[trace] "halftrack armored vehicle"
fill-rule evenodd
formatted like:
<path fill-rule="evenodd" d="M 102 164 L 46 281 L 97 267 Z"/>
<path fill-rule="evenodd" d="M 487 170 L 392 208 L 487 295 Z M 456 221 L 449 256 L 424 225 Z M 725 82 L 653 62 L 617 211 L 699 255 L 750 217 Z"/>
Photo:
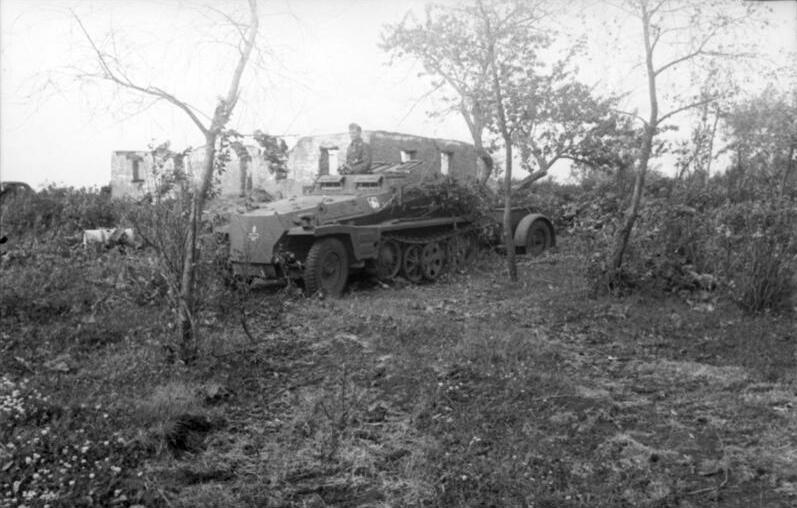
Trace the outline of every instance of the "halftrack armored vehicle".
<path fill-rule="evenodd" d="M 463 265 L 477 248 L 477 230 L 486 225 L 465 214 L 453 215 L 432 207 L 409 191 L 414 187 L 428 185 L 431 181 L 424 161 L 412 160 L 405 162 L 375 165 L 370 174 L 324 175 L 318 177 L 310 191 L 303 195 L 275 201 L 255 210 L 231 216 L 229 225 L 230 255 L 234 273 L 246 279 L 289 280 L 301 282 L 309 295 L 319 292 L 332 296 L 342 295 L 349 277 L 353 270 L 370 270 L 382 280 L 390 280 L 400 275 L 412 283 L 435 280 L 448 268 Z M 520 207 L 512 211 L 512 223 L 515 242 L 521 251 L 536 254 L 555 244 L 555 236 L 551 222 L 543 216 Z M 495 209 L 494 224 L 499 224 L 503 209 Z"/>

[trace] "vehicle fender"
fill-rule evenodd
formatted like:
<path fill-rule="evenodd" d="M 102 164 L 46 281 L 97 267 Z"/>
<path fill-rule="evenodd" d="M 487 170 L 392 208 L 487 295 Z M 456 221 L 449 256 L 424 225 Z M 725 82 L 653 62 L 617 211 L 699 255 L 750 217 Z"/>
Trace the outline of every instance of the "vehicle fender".
<path fill-rule="evenodd" d="M 547 226 L 551 234 L 551 245 L 552 247 L 556 245 L 556 237 L 552 222 L 545 216 L 538 213 L 530 213 L 523 217 L 515 228 L 514 237 L 514 244 L 517 246 L 525 246 L 526 244 L 528 228 L 531 224 L 537 220 L 542 220 Z"/>
<path fill-rule="evenodd" d="M 378 242 L 381 236 L 377 228 L 364 226 L 354 226 L 338 224 L 331 224 L 322 226 L 312 229 L 304 229 L 300 227 L 292 228 L 288 233 L 289 236 L 312 236 L 316 238 L 333 237 L 339 238 L 344 244 L 348 250 L 353 261 L 360 261 L 376 258 Z"/>

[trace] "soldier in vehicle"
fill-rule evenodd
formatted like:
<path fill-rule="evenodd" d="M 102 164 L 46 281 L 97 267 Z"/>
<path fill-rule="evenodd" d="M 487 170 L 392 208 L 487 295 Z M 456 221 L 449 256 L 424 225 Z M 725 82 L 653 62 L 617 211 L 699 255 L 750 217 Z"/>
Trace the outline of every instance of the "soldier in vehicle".
<path fill-rule="evenodd" d="M 362 130 L 360 126 L 354 122 L 349 125 L 349 132 L 351 140 L 346 152 L 346 162 L 340 169 L 340 174 L 366 174 L 370 173 L 371 165 L 371 150 L 369 145 L 362 140 Z"/>

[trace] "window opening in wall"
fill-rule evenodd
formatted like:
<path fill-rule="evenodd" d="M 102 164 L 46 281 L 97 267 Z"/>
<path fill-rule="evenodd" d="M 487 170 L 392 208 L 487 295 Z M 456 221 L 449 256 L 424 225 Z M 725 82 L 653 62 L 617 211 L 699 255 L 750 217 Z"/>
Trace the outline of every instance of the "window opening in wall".
<path fill-rule="evenodd" d="M 132 172 L 132 183 L 139 183 L 144 181 L 141 174 L 141 166 L 140 168 L 141 158 L 138 156 L 133 156 L 128 158 L 131 160 Z"/>
<path fill-rule="evenodd" d="M 453 152 L 441 152 L 441 175 L 449 175 L 453 159 Z"/>
<path fill-rule="evenodd" d="M 416 159 L 417 153 L 417 151 L 411 150 L 401 150 L 400 155 L 401 159 L 400 159 L 402 163 L 407 162 L 413 160 L 418 160 Z"/>
<path fill-rule="evenodd" d="M 341 173 L 339 173 L 339 150 L 337 147 L 325 149 L 327 150 L 327 158 L 328 162 L 329 174 L 333 174 L 337 175 Z"/>
<path fill-rule="evenodd" d="M 338 147 L 322 147 L 320 150 L 318 165 L 318 175 L 321 176 L 334 174 L 335 175 L 339 174 L 338 169 L 339 164 L 338 157 L 339 151 Z"/>
<path fill-rule="evenodd" d="M 320 151 L 318 165 L 318 175 L 321 176 L 330 174 L 329 155 L 329 150 L 326 148 L 321 148 Z"/>

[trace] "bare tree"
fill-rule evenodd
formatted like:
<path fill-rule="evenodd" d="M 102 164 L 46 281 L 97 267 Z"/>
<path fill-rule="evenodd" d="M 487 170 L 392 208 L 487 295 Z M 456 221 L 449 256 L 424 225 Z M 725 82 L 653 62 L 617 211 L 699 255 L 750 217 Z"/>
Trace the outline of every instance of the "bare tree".
<path fill-rule="evenodd" d="M 73 16 L 92 48 L 99 66 L 99 72 L 91 77 L 109 82 L 116 86 L 150 97 L 157 101 L 165 101 L 186 114 L 204 137 L 204 156 L 199 177 L 195 179 L 191 200 L 190 216 L 184 246 L 185 253 L 180 267 L 178 308 L 181 355 L 185 361 L 190 361 L 196 354 L 197 348 L 196 325 L 194 321 L 198 226 L 213 179 L 218 142 L 232 114 L 239 99 L 241 80 L 254 49 L 259 28 L 259 19 L 256 0 L 248 0 L 249 22 L 242 24 L 225 15 L 226 19 L 233 24 L 240 36 L 238 47 L 237 63 L 233 71 L 226 94 L 219 97 L 209 123 L 201 119 L 195 108 L 185 101 L 162 88 L 149 84 L 140 83 L 129 77 L 123 65 L 112 55 L 102 50 L 97 44 L 78 15 L 73 12 Z"/>
<path fill-rule="evenodd" d="M 696 2 L 689 0 L 628 0 L 618 6 L 624 13 L 634 15 L 641 24 L 644 53 L 644 64 L 649 105 L 648 119 L 640 118 L 644 125 L 641 148 L 638 160 L 631 202 L 621 226 L 617 233 L 608 273 L 609 280 L 614 280 L 622 264 L 632 230 L 639 214 L 649 162 L 653 153 L 654 141 L 662 125 L 680 113 L 714 102 L 722 96 L 722 92 L 709 93 L 690 99 L 686 99 L 665 113 L 659 112 L 659 93 L 658 86 L 663 76 L 684 65 L 706 59 L 740 57 L 741 53 L 724 49 L 722 36 L 737 27 L 750 22 L 754 7 L 740 2 L 732 4 L 726 1 Z M 673 51 L 662 63 L 659 59 L 664 45 Z"/>

